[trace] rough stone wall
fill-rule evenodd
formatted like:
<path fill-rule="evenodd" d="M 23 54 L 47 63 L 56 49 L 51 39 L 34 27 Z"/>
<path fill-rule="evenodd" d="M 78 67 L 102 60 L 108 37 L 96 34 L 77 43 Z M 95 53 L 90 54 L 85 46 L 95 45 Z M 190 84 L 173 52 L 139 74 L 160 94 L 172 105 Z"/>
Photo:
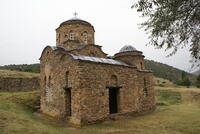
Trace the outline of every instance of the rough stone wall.
<path fill-rule="evenodd" d="M 144 62 L 144 57 L 142 56 L 120 56 L 113 58 L 116 60 L 122 61 L 130 65 L 137 67 L 137 69 L 145 70 L 143 69 L 145 69 Z"/>
<path fill-rule="evenodd" d="M 56 45 L 58 46 L 62 46 L 62 44 L 68 40 L 70 40 L 69 35 L 70 31 L 73 31 L 75 34 L 75 36 L 74 40 L 79 40 L 80 44 L 94 44 L 94 31 L 93 27 L 79 24 L 71 24 L 69 25 L 64 25 L 60 27 L 56 30 L 57 36 L 56 34 L 57 38 Z M 85 42 L 83 38 L 84 38 L 83 35 L 84 32 L 87 32 L 88 36 L 88 38 L 87 43 Z"/>
<path fill-rule="evenodd" d="M 7 91 L 15 92 L 18 91 L 26 91 L 39 90 L 40 88 L 40 83 L 39 85 L 40 81 L 39 78 L 0 78 L 0 90 Z"/>
<path fill-rule="evenodd" d="M 60 50 L 53 51 L 51 48 L 47 48 L 44 52 L 41 58 L 41 102 L 41 108 L 42 112 L 51 116 L 60 118 L 64 118 L 69 115 L 72 123 L 78 124 L 92 122 L 106 118 L 110 115 L 109 108 L 109 87 L 121 87 L 119 90 L 117 104 L 118 102 L 118 113 L 121 114 L 144 111 L 152 109 L 155 105 L 154 98 L 153 81 L 153 77 L 152 73 L 146 72 L 137 71 L 135 68 L 122 66 L 99 63 L 84 61 L 75 60 L 70 56 Z M 69 111 L 70 107 L 69 94 L 64 90 L 67 88 L 71 88 L 71 112 Z M 144 86 L 147 90 L 148 95 L 144 95 Z M 144 77 L 145 79 L 145 85 L 144 82 Z"/>
<path fill-rule="evenodd" d="M 68 50 L 72 50 L 76 48 L 78 47 L 76 46 L 80 46 L 80 42 L 77 40 L 68 40 L 62 44 L 62 48 L 63 47 Z"/>
<path fill-rule="evenodd" d="M 82 55 L 96 57 L 102 58 L 106 58 L 106 54 L 97 46 L 93 45 L 89 45 L 87 46 L 83 49 L 77 50 L 72 51 L 72 53 Z"/>
<path fill-rule="evenodd" d="M 81 109 L 80 102 L 80 98 L 81 90 L 78 88 L 80 79 L 79 76 L 80 69 L 77 65 L 76 61 L 72 61 L 72 59 L 69 55 L 63 54 L 58 51 L 52 51 L 50 48 L 45 50 L 41 59 L 41 76 L 40 74 L 41 82 L 41 108 L 42 112 L 51 116 L 59 118 L 63 118 L 67 116 L 68 116 L 69 112 L 68 109 L 69 103 L 69 99 L 65 97 L 67 96 L 67 95 L 65 91 L 65 88 L 70 87 L 74 87 L 71 91 L 71 117 L 74 123 L 79 124 L 79 122 L 81 118 L 80 107 Z M 50 77 L 50 82 L 49 80 Z"/>
<path fill-rule="evenodd" d="M 122 61 L 132 66 L 132 67 L 91 62 L 87 61 L 75 60 L 68 54 L 68 52 L 81 55 L 103 58 L 107 58 L 105 53 L 101 50 L 99 46 L 94 45 L 94 27 L 89 23 L 83 21 L 71 20 L 62 23 L 59 28 L 56 29 L 56 45 L 66 48 L 69 51 L 64 51 L 64 49 L 57 49 L 53 50 L 49 47 L 44 50 L 40 59 L 40 66 L 41 74 L 40 72 L 41 88 L 41 105 L 40 107 L 42 112 L 51 116 L 59 118 L 65 118 L 66 116 L 70 117 L 70 121 L 77 124 L 92 122 L 106 118 L 110 115 L 109 104 L 109 90 L 114 90 L 110 87 L 119 87 L 118 92 L 116 96 L 117 100 L 117 113 L 122 114 L 145 111 L 152 109 L 155 106 L 153 84 L 153 76 L 151 72 L 138 71 L 144 69 L 144 57 L 141 51 L 123 52 L 115 54 L 114 59 Z M 74 50 L 74 49 L 81 45 L 88 45 L 82 49 Z"/>
<path fill-rule="evenodd" d="M 139 91 L 139 95 L 138 93 L 139 99 L 139 105 L 140 103 L 139 108 L 140 110 L 138 111 L 146 111 L 152 109 L 156 108 L 155 107 L 155 96 L 153 77 L 153 73 L 144 72 L 138 71 L 138 86 L 140 90 Z M 145 87 L 146 89 L 146 94 L 145 91 Z"/>
<path fill-rule="evenodd" d="M 109 116 L 109 98 L 108 91 L 109 89 L 105 87 L 111 86 L 112 87 L 120 86 L 123 87 L 119 89 L 118 104 L 118 113 L 124 114 L 126 113 L 142 111 L 144 110 L 142 106 L 146 106 L 141 104 L 140 100 L 141 90 L 143 89 L 138 82 L 138 74 L 136 70 L 136 69 L 120 66 L 111 65 L 105 64 L 99 64 L 87 62 L 80 62 L 79 66 L 82 68 L 81 74 L 81 78 L 82 80 L 80 84 L 81 94 L 81 121 L 84 122 L 92 122 L 98 120 L 100 120 Z M 117 80 L 117 83 L 113 85 L 111 81 L 112 76 L 116 76 Z M 148 105 L 152 106 L 154 102 L 150 101 Z M 148 100 L 152 99 L 150 96 Z M 149 93 L 149 96 L 153 95 Z"/>

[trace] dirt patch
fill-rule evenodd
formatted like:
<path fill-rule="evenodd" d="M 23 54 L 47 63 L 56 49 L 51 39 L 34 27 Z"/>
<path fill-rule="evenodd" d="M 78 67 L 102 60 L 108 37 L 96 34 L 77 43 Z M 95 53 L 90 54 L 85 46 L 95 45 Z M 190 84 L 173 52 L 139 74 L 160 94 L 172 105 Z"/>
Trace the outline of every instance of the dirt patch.
<path fill-rule="evenodd" d="M 132 130 L 127 130 L 129 131 L 120 131 L 108 132 L 104 134 L 136 134 L 136 132 Z"/>

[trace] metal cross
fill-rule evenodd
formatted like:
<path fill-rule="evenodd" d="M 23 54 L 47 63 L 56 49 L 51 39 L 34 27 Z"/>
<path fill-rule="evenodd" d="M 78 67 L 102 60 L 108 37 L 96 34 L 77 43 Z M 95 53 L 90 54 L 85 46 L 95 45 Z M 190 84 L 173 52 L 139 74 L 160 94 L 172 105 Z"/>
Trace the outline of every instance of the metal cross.
<path fill-rule="evenodd" d="M 75 19 L 76 18 L 77 18 L 78 13 L 76 11 L 74 14 Z"/>

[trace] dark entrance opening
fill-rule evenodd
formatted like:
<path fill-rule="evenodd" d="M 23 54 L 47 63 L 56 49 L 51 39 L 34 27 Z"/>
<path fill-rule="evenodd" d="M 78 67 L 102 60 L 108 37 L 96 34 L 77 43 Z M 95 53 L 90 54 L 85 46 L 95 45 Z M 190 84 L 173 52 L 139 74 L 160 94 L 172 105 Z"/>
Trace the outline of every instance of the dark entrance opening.
<path fill-rule="evenodd" d="M 109 110 L 110 114 L 115 113 L 119 112 L 118 111 L 118 101 L 119 87 L 108 87 L 109 91 Z"/>
<path fill-rule="evenodd" d="M 66 107 L 66 116 L 71 116 L 71 88 L 65 88 L 65 94 L 66 100 L 65 98 L 66 103 L 65 101 L 66 105 L 65 104 Z"/>

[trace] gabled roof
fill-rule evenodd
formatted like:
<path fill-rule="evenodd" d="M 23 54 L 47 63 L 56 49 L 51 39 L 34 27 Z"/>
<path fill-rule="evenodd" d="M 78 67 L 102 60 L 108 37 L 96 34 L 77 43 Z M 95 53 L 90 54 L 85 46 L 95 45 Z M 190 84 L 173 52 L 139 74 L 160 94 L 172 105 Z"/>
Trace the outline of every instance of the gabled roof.
<path fill-rule="evenodd" d="M 40 58 L 40 60 L 44 52 L 47 48 L 51 48 L 53 51 L 60 50 L 64 51 L 65 53 L 69 55 L 75 60 L 87 61 L 91 62 L 102 63 L 106 64 L 119 65 L 128 67 L 132 67 L 127 64 L 123 62 L 111 59 L 104 58 L 92 57 L 90 56 L 78 55 L 70 53 L 70 51 L 67 51 L 64 47 L 48 46 L 46 47 L 45 47 Z"/>

